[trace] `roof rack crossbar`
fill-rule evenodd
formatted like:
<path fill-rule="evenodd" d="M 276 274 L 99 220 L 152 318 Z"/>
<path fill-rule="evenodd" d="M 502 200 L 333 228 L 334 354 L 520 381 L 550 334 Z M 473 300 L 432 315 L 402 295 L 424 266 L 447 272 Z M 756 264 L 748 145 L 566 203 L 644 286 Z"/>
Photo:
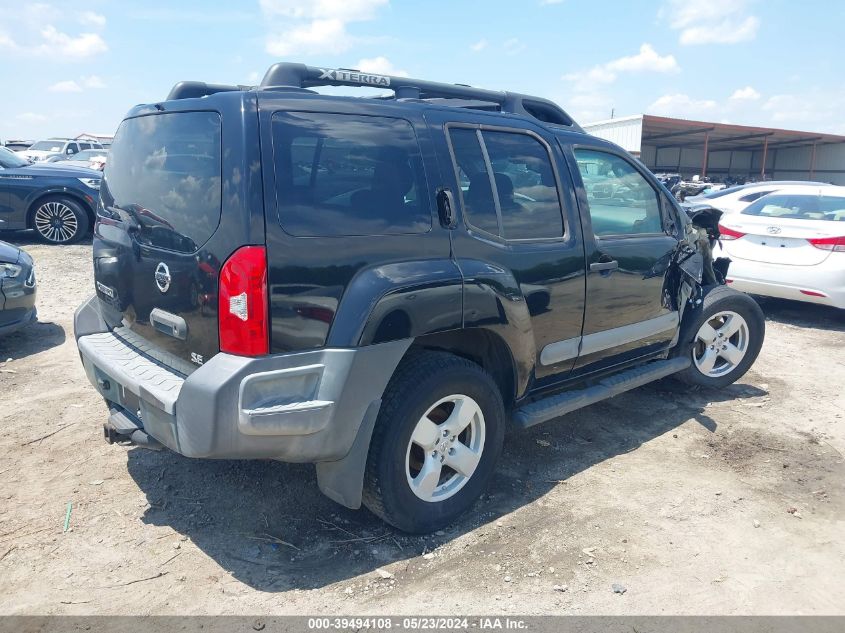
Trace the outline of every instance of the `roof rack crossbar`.
<path fill-rule="evenodd" d="M 175 100 L 193 98 L 198 98 L 221 92 L 229 92 L 249 89 L 251 86 L 235 85 L 211 84 L 194 81 L 183 81 L 176 84 L 171 90 L 166 99 L 167 100 Z"/>
<path fill-rule="evenodd" d="M 322 86 L 352 86 L 391 89 L 397 99 L 460 99 L 498 104 L 501 111 L 525 115 L 549 123 L 568 126 L 580 131 L 582 130 L 565 111 L 552 101 L 539 97 L 510 92 L 490 90 L 455 84 L 442 83 L 412 78 L 368 73 L 353 69 L 328 69 L 297 63 L 277 63 L 269 68 L 259 87 L 264 88 L 287 86 L 298 88 L 306 88 Z"/>

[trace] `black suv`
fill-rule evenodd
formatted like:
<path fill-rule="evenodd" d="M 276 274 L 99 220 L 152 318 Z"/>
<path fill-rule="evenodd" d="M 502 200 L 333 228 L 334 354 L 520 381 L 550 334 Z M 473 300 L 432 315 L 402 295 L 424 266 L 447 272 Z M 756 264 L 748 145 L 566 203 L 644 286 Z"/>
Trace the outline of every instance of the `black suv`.
<path fill-rule="evenodd" d="M 204 458 L 266 458 L 316 464 L 319 488 L 350 509 L 364 505 L 399 529 L 421 533 L 442 527 L 471 506 L 491 477 L 508 426 L 528 427 L 671 374 L 695 385 L 721 387 L 739 379 L 757 357 L 764 335 L 764 319 L 754 301 L 722 284 L 726 261 L 713 262 L 710 247 L 718 234 L 718 212 L 702 212 L 691 221 L 645 167 L 614 145 L 586 134 L 554 103 L 526 95 L 296 64 L 276 64 L 257 87 L 178 83 L 164 102 L 134 107 L 117 131 L 101 191 L 93 251 L 96 294 L 75 313 L 75 332 L 85 371 L 110 408 L 105 437 Z M 393 90 L 394 97 L 357 98 L 319 95 L 308 88 L 329 85 L 373 86 Z"/>

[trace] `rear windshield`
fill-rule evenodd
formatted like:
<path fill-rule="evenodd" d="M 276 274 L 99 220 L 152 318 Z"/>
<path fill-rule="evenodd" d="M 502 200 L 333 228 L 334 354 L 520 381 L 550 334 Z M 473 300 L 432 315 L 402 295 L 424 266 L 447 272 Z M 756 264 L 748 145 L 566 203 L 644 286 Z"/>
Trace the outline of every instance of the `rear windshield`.
<path fill-rule="evenodd" d="M 210 112 L 184 112 L 152 115 L 124 120 L 118 130 L 111 148 L 101 191 L 101 196 L 105 212 L 137 225 L 137 240 L 150 246 L 181 252 L 194 252 L 210 238 L 218 226 L 221 212 L 221 124 L 219 114 Z"/>
<path fill-rule="evenodd" d="M 747 207 L 741 214 L 763 217 L 799 219 L 806 220 L 839 221 L 845 222 L 845 197 L 833 196 L 773 194 L 758 200 Z"/>

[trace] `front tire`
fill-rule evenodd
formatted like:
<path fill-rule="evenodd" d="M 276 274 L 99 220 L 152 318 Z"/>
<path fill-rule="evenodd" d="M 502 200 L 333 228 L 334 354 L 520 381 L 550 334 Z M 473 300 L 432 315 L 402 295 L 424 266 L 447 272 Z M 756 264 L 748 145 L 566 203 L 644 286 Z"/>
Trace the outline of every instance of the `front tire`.
<path fill-rule="evenodd" d="M 31 227 L 35 229 L 42 241 L 51 244 L 70 244 L 81 240 L 88 232 L 90 225 L 87 213 L 78 202 L 72 199 L 58 196 L 53 196 L 38 202 L 32 213 Z"/>
<path fill-rule="evenodd" d="M 487 487 L 503 444 L 505 423 L 505 413 L 501 395 L 492 377 L 474 362 L 444 352 L 427 351 L 413 354 L 402 362 L 388 385 L 374 430 L 367 461 L 362 502 L 377 516 L 401 530 L 412 533 L 427 533 L 445 527 L 470 508 Z"/>
<path fill-rule="evenodd" d="M 690 384 L 706 387 L 720 388 L 734 383 L 746 373 L 758 356 L 765 336 L 765 318 L 758 304 L 749 296 L 725 286 L 716 286 L 710 290 L 682 332 L 680 340 L 684 341 L 692 362 L 689 368 L 678 374 L 678 378 Z"/>

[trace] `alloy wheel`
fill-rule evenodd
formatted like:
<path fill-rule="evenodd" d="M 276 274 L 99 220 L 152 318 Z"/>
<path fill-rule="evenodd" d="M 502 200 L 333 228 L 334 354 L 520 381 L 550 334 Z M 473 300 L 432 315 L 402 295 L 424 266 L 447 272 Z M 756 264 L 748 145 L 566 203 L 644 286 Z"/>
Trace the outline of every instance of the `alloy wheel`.
<path fill-rule="evenodd" d="M 76 236 L 79 226 L 77 218 L 73 210 L 67 205 L 59 201 L 50 201 L 41 205 L 36 211 L 34 217 L 34 225 L 39 234 L 48 241 L 55 243 L 62 243 L 70 241 Z"/>
<path fill-rule="evenodd" d="M 720 377 L 730 372 L 739 365 L 748 351 L 750 338 L 748 325 L 744 318 L 736 312 L 730 311 L 723 311 L 714 315 L 703 324 L 697 333 L 693 351 L 693 360 L 698 370 L 707 377 Z"/>
<path fill-rule="evenodd" d="M 465 486 L 472 476 L 481 459 L 485 441 L 485 424 L 483 412 L 477 402 L 469 396 L 456 394 L 441 399 L 429 408 L 417 423 L 412 433 L 406 453 L 405 466 L 407 481 L 414 494 L 426 502 L 440 502 L 452 497 Z"/>

